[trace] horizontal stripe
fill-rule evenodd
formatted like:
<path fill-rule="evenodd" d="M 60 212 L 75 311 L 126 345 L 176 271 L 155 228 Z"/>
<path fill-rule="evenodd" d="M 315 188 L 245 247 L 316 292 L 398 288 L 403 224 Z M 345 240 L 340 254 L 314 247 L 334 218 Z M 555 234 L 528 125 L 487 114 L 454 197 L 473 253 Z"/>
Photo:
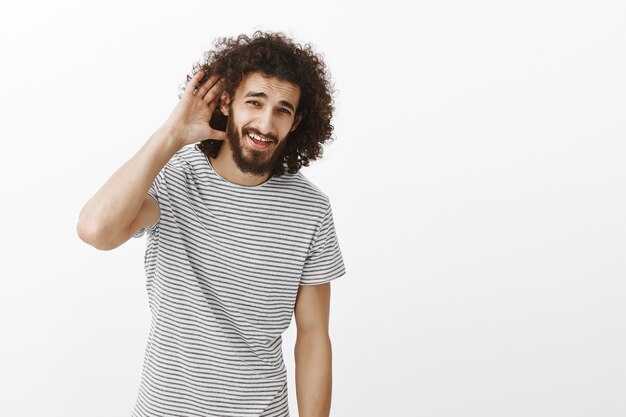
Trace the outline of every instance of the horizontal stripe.
<path fill-rule="evenodd" d="M 289 417 L 287 378 L 282 352 L 282 335 L 291 322 L 299 286 L 325 283 L 345 275 L 345 269 L 334 226 L 330 201 L 324 193 L 300 173 L 273 177 L 258 186 L 248 187 L 230 183 L 215 172 L 205 155 L 194 147 L 187 146 L 179 150 L 158 174 L 148 192 L 160 205 L 160 217 L 153 226 L 139 230 L 133 237 L 147 236 L 144 262 L 149 306 L 152 316 L 141 380 L 132 416 Z"/>

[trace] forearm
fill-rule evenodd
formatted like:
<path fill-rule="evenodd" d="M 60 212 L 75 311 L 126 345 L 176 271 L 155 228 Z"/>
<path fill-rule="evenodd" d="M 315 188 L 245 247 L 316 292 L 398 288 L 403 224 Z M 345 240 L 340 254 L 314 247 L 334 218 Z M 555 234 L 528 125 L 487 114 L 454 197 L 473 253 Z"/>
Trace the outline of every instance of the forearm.
<path fill-rule="evenodd" d="M 159 128 L 149 139 L 129 160 L 116 171 L 85 205 L 79 215 L 77 230 L 83 240 L 88 240 L 91 244 L 103 247 L 115 246 L 115 243 L 130 225 L 137 215 L 152 183 L 160 171 L 180 147 L 171 131 L 165 128 Z"/>
<path fill-rule="evenodd" d="M 332 388 L 332 348 L 330 339 L 326 333 L 322 335 L 312 335 L 304 336 L 298 335 L 295 347 L 295 357 L 296 367 L 295 371 L 298 408 L 300 417 L 328 417 L 330 412 Z"/>

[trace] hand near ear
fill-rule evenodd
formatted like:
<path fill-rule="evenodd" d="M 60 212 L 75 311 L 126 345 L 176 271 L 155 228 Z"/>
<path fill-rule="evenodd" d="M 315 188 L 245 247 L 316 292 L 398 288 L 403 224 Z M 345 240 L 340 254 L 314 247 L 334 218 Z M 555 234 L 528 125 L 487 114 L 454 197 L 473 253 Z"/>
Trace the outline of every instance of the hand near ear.
<path fill-rule="evenodd" d="M 164 124 L 164 127 L 174 134 L 181 142 L 181 147 L 186 145 L 195 143 L 207 139 L 211 139 L 226 140 L 226 133 L 213 128 L 208 124 L 222 94 L 223 88 L 222 84 L 217 75 L 210 76 L 204 83 L 200 84 L 201 79 L 204 75 L 204 71 L 200 70 L 188 83 L 180 101 L 172 111 L 168 119 Z"/>

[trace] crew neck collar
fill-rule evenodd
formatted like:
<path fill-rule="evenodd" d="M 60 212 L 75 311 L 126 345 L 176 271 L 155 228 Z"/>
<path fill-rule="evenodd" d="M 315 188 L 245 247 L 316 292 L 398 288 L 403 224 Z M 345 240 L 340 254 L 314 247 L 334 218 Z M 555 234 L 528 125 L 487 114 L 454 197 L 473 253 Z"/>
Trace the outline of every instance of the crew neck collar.
<path fill-rule="evenodd" d="M 211 163 L 210 159 L 203 151 L 203 155 L 204 155 L 210 169 L 222 182 L 230 186 L 238 188 L 247 189 L 257 189 L 262 187 L 269 183 L 273 179 L 273 175 L 268 178 L 267 180 L 262 183 L 256 185 L 248 186 L 234 183 L 228 180 L 223 177 L 216 171 Z"/>

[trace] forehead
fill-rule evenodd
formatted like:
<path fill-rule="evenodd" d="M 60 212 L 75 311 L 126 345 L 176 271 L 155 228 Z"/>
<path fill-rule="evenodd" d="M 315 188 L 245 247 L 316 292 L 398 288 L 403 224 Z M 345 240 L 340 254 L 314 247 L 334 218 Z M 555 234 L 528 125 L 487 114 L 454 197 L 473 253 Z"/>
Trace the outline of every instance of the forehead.
<path fill-rule="evenodd" d="M 241 96 L 250 92 L 265 93 L 270 101 L 288 101 L 297 107 L 300 96 L 300 87 L 288 81 L 273 77 L 268 77 L 261 73 L 257 72 L 246 75 L 243 79 L 235 95 Z"/>

